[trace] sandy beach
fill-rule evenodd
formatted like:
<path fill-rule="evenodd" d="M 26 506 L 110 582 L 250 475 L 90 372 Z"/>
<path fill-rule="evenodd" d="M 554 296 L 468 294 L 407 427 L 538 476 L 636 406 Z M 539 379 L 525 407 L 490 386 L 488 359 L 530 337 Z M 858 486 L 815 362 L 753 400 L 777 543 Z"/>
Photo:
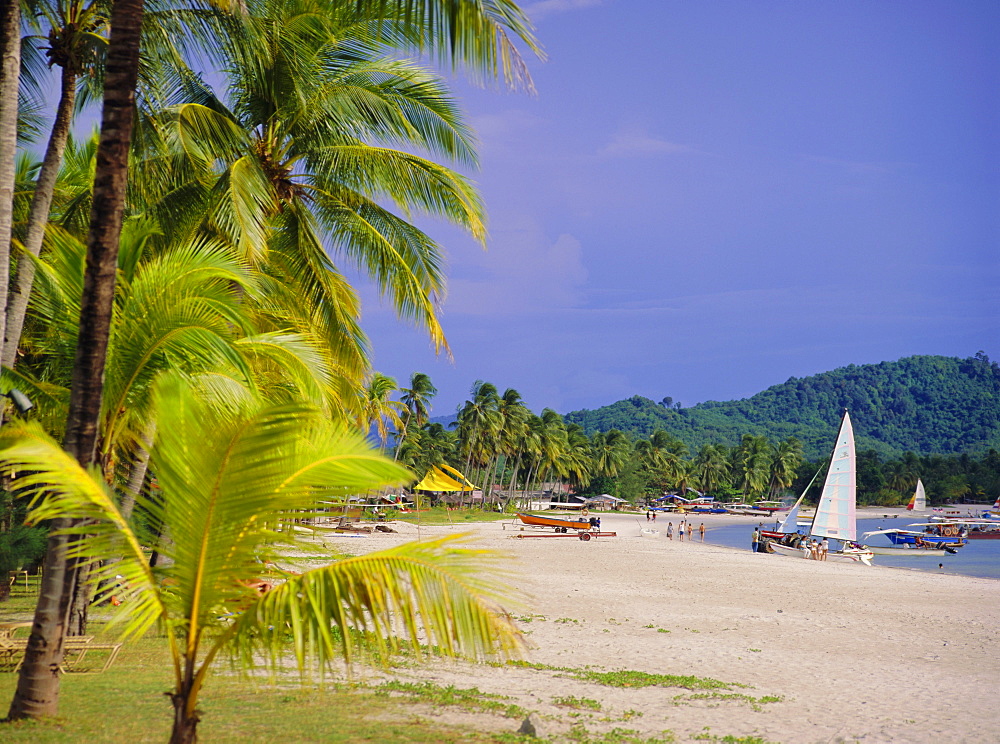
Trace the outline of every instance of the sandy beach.
<path fill-rule="evenodd" d="M 619 536 L 582 541 L 571 538 L 512 539 L 520 529 L 509 522 L 419 529 L 421 539 L 462 532 L 475 533 L 478 545 L 508 554 L 523 602 L 510 608 L 526 638 L 526 661 L 551 667 L 604 671 L 631 670 L 658 675 L 692 675 L 734 684 L 728 689 L 706 691 L 660 686 L 614 688 L 578 679 L 565 671 L 444 662 L 394 671 L 395 679 L 422 680 L 503 695 L 538 716 L 541 736 L 564 741 L 574 726 L 582 726 L 593 736 L 624 728 L 644 739 L 689 740 L 693 737 L 755 736 L 770 742 L 997 742 L 1000 738 L 997 630 L 1000 626 L 1000 581 L 855 564 L 825 563 L 761 554 L 664 537 L 665 518 L 658 519 L 659 537 L 641 536 L 642 514 L 602 514 L 602 528 Z M 326 538 L 348 553 L 365 553 L 419 537 L 415 525 L 393 523 L 399 534 Z M 427 716 L 488 730 L 516 730 L 520 721 L 435 707 Z M 747 525 L 748 541 L 755 519 L 717 515 L 695 515 L 710 529 L 737 521 Z M 567 700 L 597 701 L 599 707 L 566 707 Z"/>

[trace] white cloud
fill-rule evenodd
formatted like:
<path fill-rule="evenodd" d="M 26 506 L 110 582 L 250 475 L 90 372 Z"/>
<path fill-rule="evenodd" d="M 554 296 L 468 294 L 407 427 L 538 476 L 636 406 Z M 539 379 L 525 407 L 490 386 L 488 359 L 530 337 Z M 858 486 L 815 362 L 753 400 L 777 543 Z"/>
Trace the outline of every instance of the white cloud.
<path fill-rule="evenodd" d="M 570 234 L 562 234 L 553 242 L 548 242 L 537 225 L 530 223 L 519 228 L 500 232 L 479 267 L 486 276 L 482 279 L 454 278 L 449 281 L 447 298 L 443 308 L 445 316 L 467 315 L 484 316 L 500 316 L 523 315 L 549 310 L 572 307 L 580 304 L 580 287 L 587 281 L 588 273 L 583 263 L 580 242 Z"/>
<path fill-rule="evenodd" d="M 681 153 L 692 152 L 692 147 L 672 142 L 652 136 L 642 131 L 632 130 L 620 132 L 613 137 L 611 142 L 600 151 L 601 155 L 607 157 L 625 157 Z"/>

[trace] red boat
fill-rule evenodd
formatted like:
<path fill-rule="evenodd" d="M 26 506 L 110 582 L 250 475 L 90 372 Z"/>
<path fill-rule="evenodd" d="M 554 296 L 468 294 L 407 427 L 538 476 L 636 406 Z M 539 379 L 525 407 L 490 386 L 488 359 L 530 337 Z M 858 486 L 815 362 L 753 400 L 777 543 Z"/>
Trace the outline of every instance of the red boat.
<path fill-rule="evenodd" d="M 522 523 L 533 526 L 546 527 L 554 528 L 557 531 L 566 532 L 571 529 L 574 530 L 589 530 L 591 526 L 590 522 L 586 520 L 566 519 L 520 513 L 516 514 Z"/>

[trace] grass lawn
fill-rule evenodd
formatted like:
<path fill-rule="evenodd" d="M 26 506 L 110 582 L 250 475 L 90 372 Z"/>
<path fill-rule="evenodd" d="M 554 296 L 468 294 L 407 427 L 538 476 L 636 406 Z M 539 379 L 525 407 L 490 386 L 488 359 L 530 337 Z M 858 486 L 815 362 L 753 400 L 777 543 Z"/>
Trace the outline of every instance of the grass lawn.
<path fill-rule="evenodd" d="M 517 736 L 498 736 L 462 729 L 439 727 L 416 718 L 405 699 L 376 694 L 365 688 L 355 691 L 328 684 L 325 688 L 287 684 L 272 686 L 267 681 L 242 679 L 231 674 L 225 661 L 203 690 L 199 707 L 203 715 L 199 728 L 199 740 L 210 742 L 408 742 L 433 744 L 518 741 Z M 167 742 L 173 713 L 169 698 L 164 694 L 171 686 L 169 662 L 164 639 L 148 638 L 125 647 L 112 669 L 103 674 L 62 677 L 59 718 L 41 722 L 0 723 L 0 740 L 6 743 L 52 744 L 106 742 Z M 0 675 L 0 704 L 6 710 L 16 685 L 16 674 L 4 673 Z M 519 722 L 511 719 L 508 730 L 515 731 Z"/>
<path fill-rule="evenodd" d="M 450 509 L 438 506 L 419 513 L 419 523 L 427 526 L 487 522 L 491 522 L 514 518 L 514 514 L 508 514 L 492 511 L 485 511 L 479 508 L 459 509 Z M 401 513 L 394 516 L 396 520 L 418 524 L 417 514 L 411 513 Z"/>
<path fill-rule="evenodd" d="M 343 742 L 486 743 L 521 741 L 516 735 L 497 736 L 464 729 L 441 727 L 418 719 L 408 698 L 374 693 L 367 688 L 351 689 L 331 684 L 321 688 L 286 682 L 276 687 L 261 679 L 248 680 L 234 675 L 223 659 L 201 693 L 199 707 L 203 715 L 198 738 L 207 742 Z M 0 723 L 0 740 L 6 744 L 55 744 L 109 742 L 167 742 L 172 722 L 172 705 L 165 693 L 173 686 L 166 639 L 152 636 L 126 645 L 111 669 L 102 674 L 63 676 L 61 686 L 59 718 L 43 722 Z M 30 577 L 27 591 L 22 582 L 0 606 L 0 622 L 31 620 L 37 596 L 37 577 Z M 0 672 L 0 716 L 5 715 L 16 685 L 17 674 Z M 520 721 L 509 720 L 507 730 L 516 731 Z M 95 634 L 99 634 L 99 616 L 94 619 Z"/>

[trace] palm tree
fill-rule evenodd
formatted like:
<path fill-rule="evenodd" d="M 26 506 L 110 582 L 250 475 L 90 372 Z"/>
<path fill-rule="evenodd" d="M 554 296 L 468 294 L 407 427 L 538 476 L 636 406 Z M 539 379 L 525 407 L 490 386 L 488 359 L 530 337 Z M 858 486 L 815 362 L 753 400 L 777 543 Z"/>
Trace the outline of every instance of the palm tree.
<path fill-rule="evenodd" d="M 741 443 L 735 452 L 734 470 L 741 488 L 746 495 L 761 494 L 767 486 L 771 459 L 770 453 L 771 447 L 766 437 L 747 434 L 743 436 Z"/>
<path fill-rule="evenodd" d="M 376 432 L 381 444 L 380 448 L 383 452 L 389 436 L 389 426 L 398 429 L 402 424 L 399 411 L 403 408 L 403 404 L 397 401 L 390 400 L 389 396 L 398 390 L 395 379 L 377 372 L 373 372 L 365 388 L 356 422 L 359 429 L 363 434 L 367 434 L 372 426 L 376 427 Z"/>
<path fill-rule="evenodd" d="M 459 411 L 455 423 L 465 458 L 465 473 L 468 478 L 472 464 L 485 466 L 485 454 L 499 429 L 501 423 L 497 410 L 500 395 L 493 384 L 477 379 L 471 390 L 471 399 L 467 400 Z"/>
<path fill-rule="evenodd" d="M 772 497 L 791 486 L 795 480 L 797 470 L 804 460 L 802 443 L 796 438 L 790 437 L 780 442 L 774 447 L 770 469 L 770 492 Z"/>
<path fill-rule="evenodd" d="M 53 123 L 33 194 L 24 242 L 24 253 L 37 257 L 40 253 L 58 176 L 69 137 L 77 95 L 78 80 L 82 75 L 95 71 L 104 52 L 107 27 L 107 3 L 97 1 L 88 3 L 72 0 L 67 3 L 40 0 L 35 5 L 37 19 L 45 19 L 49 30 L 46 37 L 35 37 L 34 41 L 46 38 L 48 42 L 47 55 L 49 65 L 60 67 L 60 94 Z M 22 258 L 18 263 L 16 286 L 8 299 L 2 355 L 2 364 L 13 368 L 34 278 L 34 262 Z M 34 59 L 35 55 L 25 55 L 25 59 Z"/>
<path fill-rule="evenodd" d="M 411 376 L 409 388 L 401 388 L 402 395 L 401 400 L 404 406 L 402 417 L 402 428 L 398 437 L 397 448 L 407 435 L 407 431 L 411 425 L 417 428 L 423 427 L 428 421 L 430 409 L 429 401 L 437 394 L 437 390 L 426 373 L 414 372 Z"/>
<path fill-rule="evenodd" d="M 10 249 L 13 226 L 13 209 L 17 148 L 21 31 L 20 1 L 15 0 L 0 3 L 0 313 L 5 313 L 9 280 Z M 0 315 L 0 321 L 5 322 L 5 316 Z"/>
<path fill-rule="evenodd" d="M 140 497 L 141 509 L 170 528 L 172 564 L 154 575 L 137 537 L 122 517 L 103 481 L 85 471 L 35 424 L 6 426 L 0 440 L 0 463 L 28 473 L 18 484 L 34 493 L 32 520 L 87 517 L 86 535 L 74 545 L 72 556 L 87 562 L 122 556 L 111 565 L 95 571 L 96 579 L 113 580 L 126 599 L 116 619 L 126 637 L 138 637 L 157 624 L 168 639 L 176 682 L 170 696 L 175 707 L 172 744 L 197 741 L 198 697 L 215 659 L 225 653 L 249 668 L 261 664 L 280 667 L 291 634 L 296 665 L 303 675 L 309 661 L 324 665 L 339 654 L 349 662 L 362 653 L 383 657 L 404 645 L 420 653 L 424 643 L 446 655 L 505 656 L 517 649 L 517 634 L 508 616 L 494 611 L 498 599 L 480 552 L 458 549 L 447 539 L 410 545 L 305 571 L 261 594 L 265 563 L 278 546 L 306 548 L 290 525 L 304 515 L 319 514 L 323 497 L 408 480 L 407 471 L 370 451 L 362 438 L 331 423 L 319 409 L 301 404 L 270 405 L 251 402 L 236 411 L 213 408 L 178 376 L 161 379 L 155 398 L 160 427 L 152 455 L 163 498 Z"/>
<path fill-rule="evenodd" d="M 729 485 L 729 466 L 726 449 L 723 445 L 703 445 L 695 457 L 696 481 L 704 492 L 713 492 L 725 485 Z"/>
<path fill-rule="evenodd" d="M 562 467 L 561 474 L 565 476 L 576 489 L 580 490 L 588 485 L 594 473 L 594 462 L 592 457 L 590 440 L 581 426 L 575 423 L 565 426 L 566 444 L 565 454 L 562 460 Z"/>
<path fill-rule="evenodd" d="M 87 264 L 64 447 L 86 469 L 94 460 L 102 402 L 102 383 L 110 332 L 119 239 L 124 208 L 139 62 L 140 31 L 143 17 L 143 0 L 116 0 L 113 5 L 104 86 L 104 102 L 93 194 L 93 208 L 87 243 Z M 533 47 L 530 27 L 520 10 L 506 0 L 495 0 L 486 7 L 464 0 L 383 0 L 379 3 L 357 3 L 359 13 L 370 20 L 400 20 L 399 24 L 377 22 L 373 25 L 412 47 L 439 52 L 449 49 L 453 61 L 467 62 L 495 73 L 499 59 L 508 78 L 517 70 L 518 55 L 506 33 L 507 28 Z M 14 719 L 57 714 L 59 678 L 49 672 L 61 662 L 65 609 L 74 591 L 75 569 L 65 558 L 67 542 L 65 531 L 74 524 L 67 516 L 53 521 L 46 557 L 43 582 L 17 688 L 7 717 Z M 16 47 L 11 35 L 19 32 L 14 3 L 3 3 L 4 12 L 0 20 L 0 49 L 3 53 L 0 91 L 16 90 L 17 68 L 10 51 Z M 4 164 L 14 124 L 4 107 L 0 135 L 0 250 L 7 251 L 10 229 L 5 188 L 12 182 Z M 0 309 L 5 309 L 9 262 L 6 253 L 0 255 Z M 4 94 L 1 98 L 10 106 L 12 97 Z"/>
<path fill-rule="evenodd" d="M 682 459 L 687 452 L 687 448 L 682 441 L 662 429 L 656 429 L 649 438 L 637 441 L 635 447 L 639 461 L 653 476 L 656 481 L 663 483 L 675 481 Z"/>
<path fill-rule="evenodd" d="M 598 432 L 592 437 L 593 465 L 595 474 L 608 477 L 614 477 L 619 474 L 627 461 L 631 450 L 631 444 L 627 436 L 622 431 L 611 429 L 607 432 Z"/>

